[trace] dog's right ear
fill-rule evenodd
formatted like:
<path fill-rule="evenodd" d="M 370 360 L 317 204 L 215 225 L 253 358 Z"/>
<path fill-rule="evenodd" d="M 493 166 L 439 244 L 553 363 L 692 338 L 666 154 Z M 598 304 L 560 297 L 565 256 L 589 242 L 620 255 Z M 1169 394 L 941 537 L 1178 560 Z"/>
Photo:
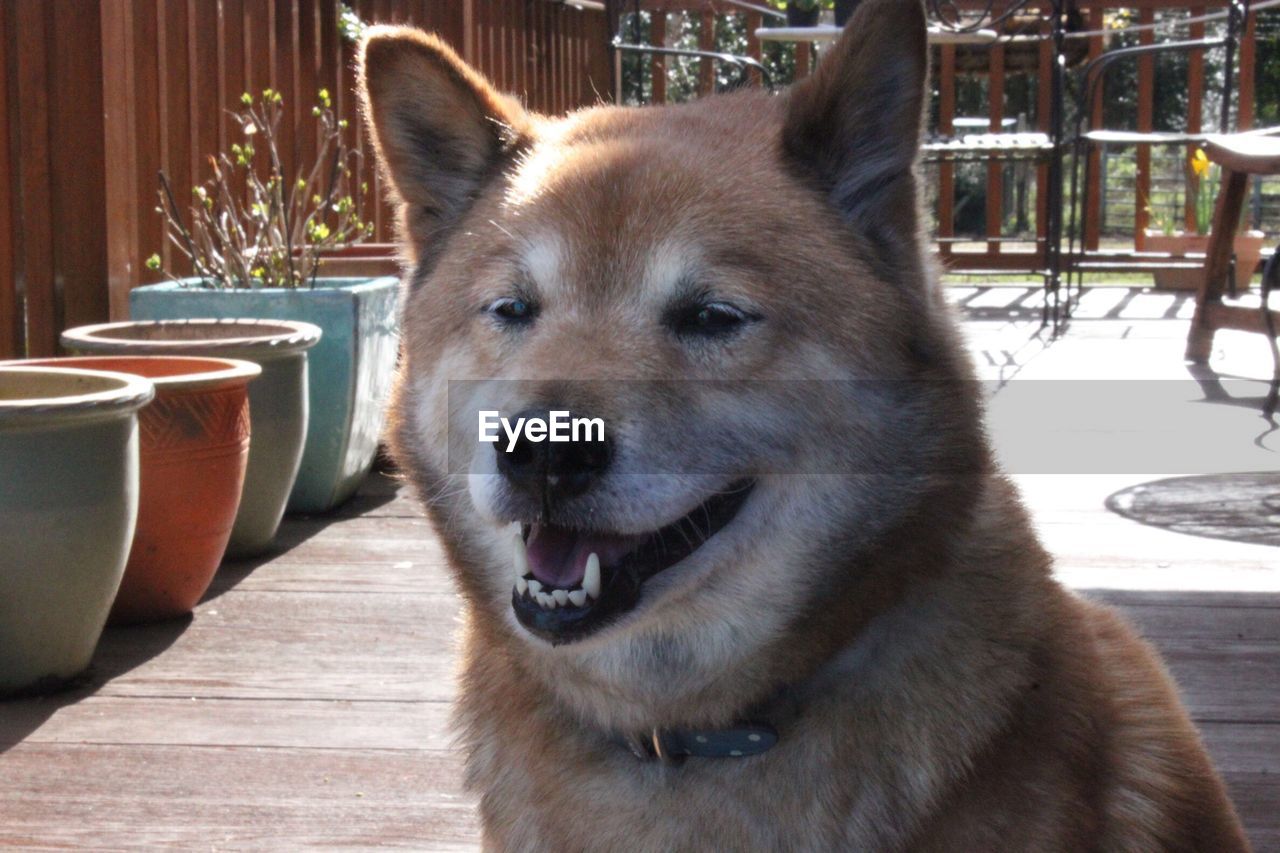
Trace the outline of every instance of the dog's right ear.
<path fill-rule="evenodd" d="M 384 174 L 404 207 L 405 236 L 421 252 L 425 245 L 435 241 L 465 212 L 479 191 L 526 138 L 532 121 L 519 103 L 500 93 L 439 38 L 410 27 L 370 27 L 359 51 L 359 87 L 363 111 Z"/>

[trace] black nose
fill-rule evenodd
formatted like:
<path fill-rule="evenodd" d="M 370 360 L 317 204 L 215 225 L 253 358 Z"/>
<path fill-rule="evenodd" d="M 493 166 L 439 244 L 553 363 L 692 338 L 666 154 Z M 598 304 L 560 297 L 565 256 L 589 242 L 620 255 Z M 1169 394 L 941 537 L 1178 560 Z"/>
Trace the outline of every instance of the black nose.
<path fill-rule="evenodd" d="M 536 441 L 530 438 L 528 431 L 522 429 L 514 444 L 510 444 L 505 435 L 495 445 L 498 469 L 509 482 L 538 499 L 563 500 L 582 494 L 607 470 L 612 456 L 612 444 L 607 435 L 584 425 L 577 430 L 576 441 L 570 429 L 568 440 L 554 441 L 548 436 Z M 523 417 L 527 425 L 533 419 L 550 422 L 550 411 L 546 409 L 524 411 L 508 419 L 514 425 Z M 569 420 L 584 417 L 579 413 L 570 413 Z"/>

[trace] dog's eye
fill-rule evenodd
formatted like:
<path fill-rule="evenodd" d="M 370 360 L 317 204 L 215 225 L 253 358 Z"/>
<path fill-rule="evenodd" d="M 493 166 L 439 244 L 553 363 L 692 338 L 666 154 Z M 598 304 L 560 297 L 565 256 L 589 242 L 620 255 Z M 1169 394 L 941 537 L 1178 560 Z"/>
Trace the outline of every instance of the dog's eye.
<path fill-rule="evenodd" d="M 734 332 L 747 323 L 758 318 L 735 306 L 724 302 L 707 302 L 689 305 L 675 311 L 669 319 L 669 324 L 677 334 L 692 336 L 712 337 L 725 335 Z"/>
<path fill-rule="evenodd" d="M 533 303 L 523 297 L 505 297 L 496 300 L 488 306 L 487 312 L 502 322 L 510 324 L 522 324 L 530 322 L 536 314 L 536 309 Z"/>

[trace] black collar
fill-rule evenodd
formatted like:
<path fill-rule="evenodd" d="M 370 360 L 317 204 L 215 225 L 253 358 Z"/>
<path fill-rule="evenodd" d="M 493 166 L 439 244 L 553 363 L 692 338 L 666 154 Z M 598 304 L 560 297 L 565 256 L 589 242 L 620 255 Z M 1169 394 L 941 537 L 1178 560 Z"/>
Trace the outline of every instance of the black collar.
<path fill-rule="evenodd" d="M 668 765 L 678 765 L 688 757 L 709 758 L 737 758 L 758 755 L 767 751 L 779 742 L 780 734 L 799 713 L 799 703 L 795 691 L 784 687 L 769 700 L 755 707 L 747 718 L 728 728 L 713 729 L 657 728 L 644 732 L 613 736 L 610 740 L 625 748 L 640 761 L 658 761 Z"/>

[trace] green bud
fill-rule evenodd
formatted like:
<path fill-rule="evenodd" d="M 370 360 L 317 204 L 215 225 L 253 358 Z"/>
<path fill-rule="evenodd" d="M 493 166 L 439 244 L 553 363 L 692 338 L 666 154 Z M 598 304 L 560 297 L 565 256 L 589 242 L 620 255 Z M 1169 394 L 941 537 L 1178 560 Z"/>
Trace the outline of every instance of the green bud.
<path fill-rule="evenodd" d="M 148 269 L 155 271 L 161 270 L 162 264 L 160 254 L 154 254 L 146 259 L 145 264 Z"/>

